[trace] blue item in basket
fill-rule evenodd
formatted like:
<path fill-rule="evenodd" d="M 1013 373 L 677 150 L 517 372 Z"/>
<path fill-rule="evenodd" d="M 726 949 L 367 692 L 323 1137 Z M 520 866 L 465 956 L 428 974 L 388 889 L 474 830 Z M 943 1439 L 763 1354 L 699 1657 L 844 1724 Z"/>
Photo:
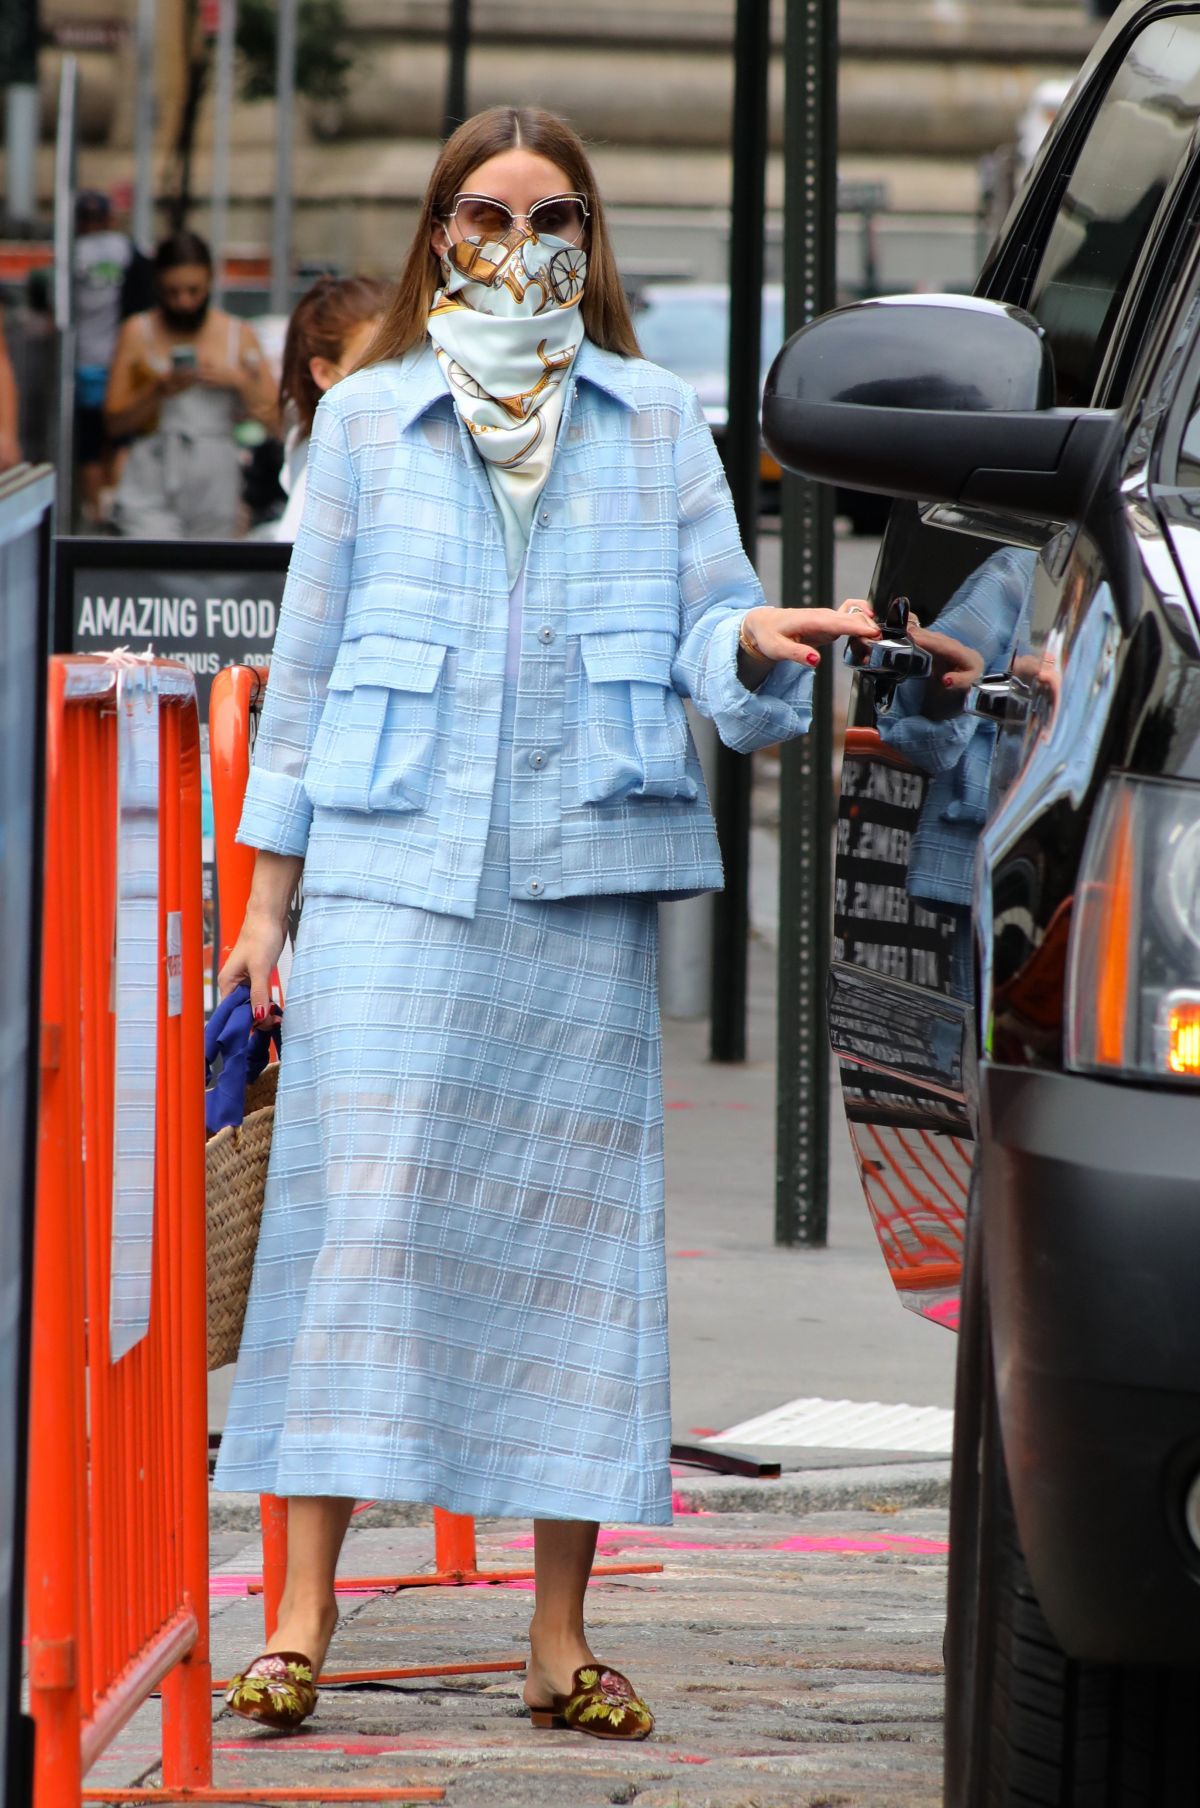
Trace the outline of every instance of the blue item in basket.
<path fill-rule="evenodd" d="M 205 1034 L 206 1077 L 211 1078 L 212 1065 L 220 1055 L 222 1064 L 215 1080 L 207 1089 L 205 1099 L 206 1128 L 209 1135 L 224 1127 L 241 1125 L 244 1116 L 246 1088 L 261 1075 L 269 1057 L 271 1043 L 280 1046 L 279 1024 L 270 1023 L 256 1030 L 253 1022 L 249 987 L 243 984 L 233 989 L 221 1002 L 207 1023 Z"/>

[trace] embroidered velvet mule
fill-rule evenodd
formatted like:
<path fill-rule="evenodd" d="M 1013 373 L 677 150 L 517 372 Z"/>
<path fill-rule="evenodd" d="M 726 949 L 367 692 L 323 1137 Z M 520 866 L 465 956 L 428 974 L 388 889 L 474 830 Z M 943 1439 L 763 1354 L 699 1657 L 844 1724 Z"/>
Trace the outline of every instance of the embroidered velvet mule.
<path fill-rule="evenodd" d="M 310 1660 L 305 1654 L 294 1652 L 268 1652 L 259 1656 L 230 1682 L 224 1699 L 234 1713 L 276 1731 L 294 1731 L 314 1712 L 318 1698 Z"/>
<path fill-rule="evenodd" d="M 529 1707 L 532 1725 L 539 1729 L 566 1728 L 603 1739 L 632 1741 L 645 1739 L 653 1729 L 654 1721 L 649 1707 L 622 1673 L 598 1664 L 576 1669 L 570 1693 L 552 1696 L 548 1707 Z"/>

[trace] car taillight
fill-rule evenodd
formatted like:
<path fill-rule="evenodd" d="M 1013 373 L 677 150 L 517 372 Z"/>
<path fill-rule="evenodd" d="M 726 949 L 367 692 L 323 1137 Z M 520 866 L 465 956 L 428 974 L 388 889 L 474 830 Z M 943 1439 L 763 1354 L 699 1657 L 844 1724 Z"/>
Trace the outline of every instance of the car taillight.
<path fill-rule="evenodd" d="M 1107 781 L 1086 844 L 1072 918 L 1069 950 L 1065 1057 L 1068 1068 L 1178 1081 L 1200 1080 L 1200 784 L 1119 776 Z"/>

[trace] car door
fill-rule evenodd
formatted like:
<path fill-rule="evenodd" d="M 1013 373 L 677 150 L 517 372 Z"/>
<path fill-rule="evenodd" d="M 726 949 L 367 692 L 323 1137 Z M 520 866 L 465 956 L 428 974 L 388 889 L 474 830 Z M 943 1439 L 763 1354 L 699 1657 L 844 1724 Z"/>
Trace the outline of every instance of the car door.
<path fill-rule="evenodd" d="M 889 1270 L 904 1303 L 932 1319 L 956 1325 L 965 1211 L 974 1154 L 979 949 L 975 877 L 980 837 L 996 818 L 1034 740 L 1047 734 L 1056 689 L 1044 682 L 1047 658 L 1069 658 L 1085 618 L 1097 624 L 1113 600 L 1104 561 L 1059 522 L 992 520 L 977 510 L 897 504 L 884 537 L 871 594 L 879 615 L 901 596 L 910 600 L 929 670 L 890 687 L 857 678 L 847 723 L 838 826 L 830 1025 L 860 1177 Z M 1118 404 L 1176 241 L 1194 214 L 1193 149 L 1200 112 L 1200 6 L 1144 7 L 1089 66 L 981 278 L 978 293 L 1024 307 L 1041 322 L 1055 359 L 1060 405 Z M 1011 895 L 990 897 L 982 949 L 989 998 L 1012 977 L 1060 959 L 1052 929 L 1029 904 L 1045 892 L 1041 873 L 1024 873 L 1019 858 L 1006 864 Z M 1018 1000 L 1026 1057 L 1058 1061 L 1057 1022 L 1046 1024 L 1040 1050 L 1037 1001 L 1051 994 L 1039 982 L 1025 987 Z"/>

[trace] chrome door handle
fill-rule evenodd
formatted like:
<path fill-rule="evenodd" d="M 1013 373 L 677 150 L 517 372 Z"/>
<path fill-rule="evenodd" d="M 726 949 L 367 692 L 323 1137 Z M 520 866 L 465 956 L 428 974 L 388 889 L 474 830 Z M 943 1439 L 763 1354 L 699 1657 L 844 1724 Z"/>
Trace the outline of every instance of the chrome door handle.
<path fill-rule="evenodd" d="M 968 712 L 1002 726 L 1021 726 L 1028 720 L 1032 702 L 1032 691 L 1027 683 L 1010 672 L 988 673 L 968 692 L 967 707 Z"/>

